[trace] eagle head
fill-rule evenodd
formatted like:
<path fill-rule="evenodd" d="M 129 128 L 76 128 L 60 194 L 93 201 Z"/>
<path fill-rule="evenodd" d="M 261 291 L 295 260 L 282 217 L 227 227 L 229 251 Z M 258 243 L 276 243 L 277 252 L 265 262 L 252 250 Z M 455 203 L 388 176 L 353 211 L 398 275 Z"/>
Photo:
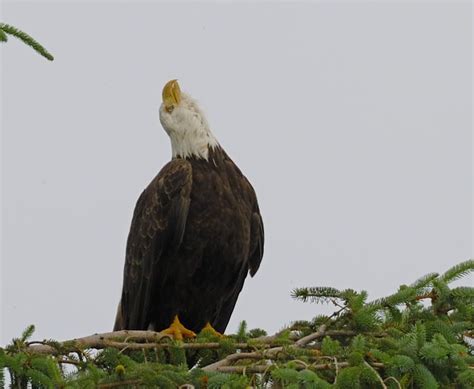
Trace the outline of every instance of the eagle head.
<path fill-rule="evenodd" d="M 195 100 L 190 96 L 182 92 L 177 80 L 171 80 L 164 86 L 162 94 L 162 103 L 160 107 L 160 122 L 170 138 L 171 142 L 173 158 L 200 158 L 208 160 L 209 150 L 219 145 L 211 131 L 205 116 Z"/>

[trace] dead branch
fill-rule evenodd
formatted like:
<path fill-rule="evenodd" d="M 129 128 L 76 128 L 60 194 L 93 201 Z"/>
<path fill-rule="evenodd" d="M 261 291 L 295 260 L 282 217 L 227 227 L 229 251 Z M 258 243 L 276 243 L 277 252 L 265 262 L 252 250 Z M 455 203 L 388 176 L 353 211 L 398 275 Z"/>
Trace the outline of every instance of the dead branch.
<path fill-rule="evenodd" d="M 142 383 L 142 380 L 140 379 L 136 379 L 134 380 L 127 380 L 112 382 L 114 383 L 100 384 L 99 383 L 98 388 L 104 389 L 109 388 L 120 387 L 128 385 L 138 385 Z"/>
<path fill-rule="evenodd" d="M 47 341 L 39 342 L 35 341 L 28 344 L 28 351 L 33 353 L 50 354 L 57 354 L 58 350 L 65 351 L 75 351 L 79 349 L 103 349 L 109 347 L 121 349 L 125 348 L 137 350 L 148 349 L 161 349 L 165 348 L 176 347 L 176 344 L 170 343 L 171 337 L 158 332 L 150 331 L 125 330 L 120 331 L 96 334 L 90 336 L 59 342 L 52 344 Z M 216 342 L 210 342 L 206 343 L 184 343 L 179 346 L 184 349 L 217 349 L 221 347 L 221 344 Z M 251 347 L 248 343 L 236 343 L 235 348 L 244 349 Z"/>
<path fill-rule="evenodd" d="M 317 331 L 313 333 L 302 338 L 295 342 L 295 346 L 298 347 L 303 347 L 312 342 L 312 341 L 325 335 L 327 325 L 323 324 L 324 325 L 321 325 Z"/>
<path fill-rule="evenodd" d="M 204 367 L 203 368 L 204 371 L 221 371 L 220 367 L 221 368 L 230 364 L 234 361 L 240 359 L 274 359 L 279 353 L 283 352 L 283 346 L 279 346 L 264 350 L 255 352 L 247 353 L 237 353 L 231 354 L 221 360 L 211 364 Z M 326 329 L 326 325 L 321 325 L 318 330 L 314 333 L 304 337 L 295 342 L 293 345 L 288 346 L 288 348 L 301 348 L 305 346 L 314 340 L 320 337 L 324 336 Z"/>
<path fill-rule="evenodd" d="M 265 365 L 241 366 L 243 365 L 235 366 L 224 366 L 218 367 L 215 371 L 226 373 L 240 373 L 238 374 L 247 373 L 263 373 L 267 371 L 272 365 L 269 364 Z M 334 369 L 333 364 L 327 363 L 323 363 L 325 364 L 312 365 L 310 369 L 317 370 L 329 370 Z M 371 363 L 370 366 L 374 368 L 383 368 L 385 364 L 381 363 Z M 343 368 L 351 365 L 347 362 L 340 362 L 338 364 L 339 368 Z M 304 365 L 294 367 L 297 370 L 301 370 L 306 369 Z"/>

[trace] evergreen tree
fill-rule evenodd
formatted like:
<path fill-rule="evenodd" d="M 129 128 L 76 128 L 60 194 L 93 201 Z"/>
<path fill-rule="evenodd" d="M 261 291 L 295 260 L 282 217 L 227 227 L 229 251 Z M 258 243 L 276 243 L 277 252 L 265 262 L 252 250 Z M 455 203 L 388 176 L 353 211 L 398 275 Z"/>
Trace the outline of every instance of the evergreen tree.
<path fill-rule="evenodd" d="M 0 384 L 5 385 L 5 373 L 10 376 L 11 388 L 26 388 L 29 384 L 33 388 L 179 388 L 336 388 L 474 388 L 474 288 L 466 286 L 449 287 L 452 282 L 460 279 L 474 270 L 474 260 L 469 260 L 453 267 L 441 275 L 430 273 L 411 284 L 400 286 L 396 293 L 370 302 L 366 291 L 340 290 L 329 287 L 300 288 L 293 291 L 293 298 L 306 302 L 335 304 L 335 312 L 330 315 L 319 315 L 310 321 L 297 321 L 270 337 L 261 329 L 248 330 L 246 323 L 242 322 L 236 334 L 223 337 L 204 331 L 192 340 L 181 342 L 151 331 L 121 331 L 62 342 L 49 340 L 30 342 L 35 327 L 29 326 L 23 334 L 0 352 Z M 196 366 L 188 366 L 189 361 L 198 361 Z"/>

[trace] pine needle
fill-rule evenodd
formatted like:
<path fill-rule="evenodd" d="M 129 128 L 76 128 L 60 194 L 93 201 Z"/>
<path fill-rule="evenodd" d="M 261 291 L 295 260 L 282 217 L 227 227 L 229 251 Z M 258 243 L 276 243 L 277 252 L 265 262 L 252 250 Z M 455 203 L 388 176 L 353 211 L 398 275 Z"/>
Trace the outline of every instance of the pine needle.
<path fill-rule="evenodd" d="M 464 262 L 459 263 L 448 270 L 442 275 L 441 275 L 440 279 L 446 283 L 449 283 L 456 280 L 461 278 L 473 271 L 474 271 L 474 259 L 471 259 Z"/>
<path fill-rule="evenodd" d="M 6 42 L 7 40 L 6 34 L 14 36 L 22 41 L 27 45 L 33 48 L 37 52 L 48 60 L 53 61 L 54 58 L 42 45 L 29 35 L 13 26 L 4 23 L 0 23 L 0 41 Z"/>

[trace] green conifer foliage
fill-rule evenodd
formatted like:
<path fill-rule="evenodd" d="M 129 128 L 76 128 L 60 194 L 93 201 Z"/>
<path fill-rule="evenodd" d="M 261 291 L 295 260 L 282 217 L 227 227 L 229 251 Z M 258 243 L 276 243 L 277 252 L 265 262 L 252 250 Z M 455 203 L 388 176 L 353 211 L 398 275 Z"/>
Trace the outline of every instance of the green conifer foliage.
<path fill-rule="evenodd" d="M 15 37 L 19 39 L 27 45 L 31 47 L 42 56 L 51 61 L 55 59 L 42 45 L 29 35 L 13 26 L 4 23 L 0 23 L 0 42 L 7 42 L 8 38 L 7 34 Z"/>
<path fill-rule="evenodd" d="M 460 286 L 450 288 L 451 283 L 462 278 L 474 270 L 474 261 L 470 260 L 454 266 L 442 275 L 431 273 L 408 285 L 402 285 L 396 293 L 373 301 L 368 301 L 368 294 L 350 289 L 338 290 L 328 287 L 301 288 L 293 291 L 293 296 L 301 301 L 333 304 L 336 308 L 332 315 L 319 315 L 310 321 L 299 321 L 271 336 L 259 329 L 248 330 L 246 322 L 242 322 L 236 334 L 222 337 L 205 330 L 192 340 L 178 342 L 154 332 L 117 332 L 64 342 L 48 340 L 31 343 L 34 327 L 30 326 L 4 349 L 0 348 L 0 384 L 19 388 L 223 388 L 317 388 L 387 388 L 391 389 L 474 388 L 474 315 L 472 287 Z"/>

